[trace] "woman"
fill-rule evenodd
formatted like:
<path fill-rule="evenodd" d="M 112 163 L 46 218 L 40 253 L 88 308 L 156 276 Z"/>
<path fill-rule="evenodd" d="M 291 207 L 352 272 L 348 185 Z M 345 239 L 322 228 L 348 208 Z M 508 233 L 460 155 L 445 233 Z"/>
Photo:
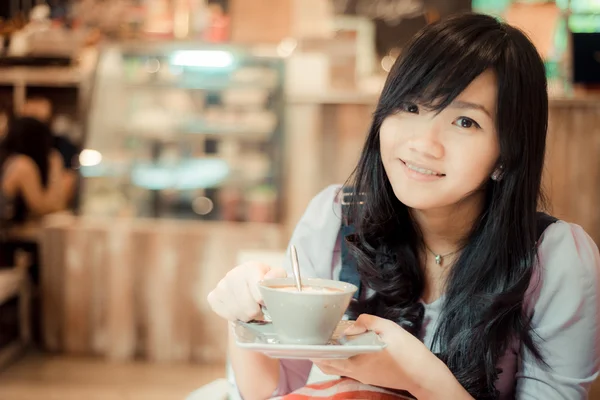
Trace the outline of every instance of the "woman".
<path fill-rule="evenodd" d="M 52 138 L 52 147 L 58 151 L 62 158 L 64 167 L 63 178 L 65 186 L 67 204 L 71 202 L 76 194 L 78 173 L 76 169 L 79 152 L 76 146 L 68 138 L 63 135 L 57 135 L 52 132 L 52 123 L 54 111 L 52 103 L 47 98 L 39 97 L 31 97 L 24 104 L 20 112 L 20 116 L 34 118 L 46 124 L 50 127 Z"/>
<path fill-rule="evenodd" d="M 14 200 L 15 204 L 12 221 L 19 224 L 38 219 L 40 216 L 63 209 L 65 197 L 63 175 L 63 161 L 61 156 L 52 146 L 52 133 L 47 125 L 33 118 L 24 117 L 14 120 L 9 128 L 6 136 L 0 144 L 0 164 L 2 171 L 2 189 L 3 195 Z"/>
<path fill-rule="evenodd" d="M 419 399 L 584 399 L 599 370 L 599 258 L 597 246 L 580 227 L 561 221 L 548 225 L 538 240 L 537 224 L 548 115 L 547 89 L 543 63 L 533 45 L 521 32 L 488 16 L 467 13 L 426 26 L 408 45 L 390 73 L 382 93 L 351 187 L 355 193 L 342 219 L 340 202 L 347 200 L 337 187 L 327 188 L 313 199 L 290 240 L 298 249 L 303 276 L 340 279 L 340 244 L 347 245 L 357 264 L 361 285 L 366 288 L 352 310 L 361 315 L 349 333 L 375 330 L 388 345 L 385 351 L 344 360 L 321 361 L 318 366 L 327 373 L 349 377 L 370 385 L 409 391 Z M 275 360 L 230 346 L 230 358 L 243 399 L 261 399 L 290 392 L 303 386 L 312 364 L 307 361 Z M 237 266 L 218 285 L 207 299 L 216 313 L 229 320 L 248 320 L 260 312 L 256 282 L 265 277 L 286 275 L 285 270 L 254 263 Z M 338 234 L 343 221 L 352 221 L 355 232 L 340 242 Z"/>
<path fill-rule="evenodd" d="M 66 197 L 63 162 L 62 158 L 58 152 L 52 148 L 52 135 L 48 126 L 36 119 L 24 117 L 18 118 L 11 122 L 7 133 L 0 143 L 1 194 L 4 207 L 2 207 L 2 233 L 5 239 L 3 243 L 5 263 L 12 263 L 11 256 L 15 248 L 21 247 L 30 252 L 36 257 L 36 244 L 26 233 L 35 229 L 41 216 L 64 209 Z M 34 270 L 34 279 L 38 278 Z"/>

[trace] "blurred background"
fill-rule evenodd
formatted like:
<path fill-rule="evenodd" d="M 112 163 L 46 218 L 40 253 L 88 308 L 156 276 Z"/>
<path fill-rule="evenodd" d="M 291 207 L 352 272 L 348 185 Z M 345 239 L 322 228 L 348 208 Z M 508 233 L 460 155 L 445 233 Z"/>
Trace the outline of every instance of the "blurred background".
<path fill-rule="evenodd" d="M 0 0 L 0 135 L 7 135 L 27 117 L 50 129 L 53 150 L 61 154 L 64 204 L 4 225 L 0 222 L 0 399 L 182 399 L 194 391 L 197 399 L 226 398 L 226 327 L 207 307 L 206 296 L 224 274 L 239 262 L 251 258 L 279 264 L 291 232 L 311 198 L 326 185 L 344 182 L 356 164 L 378 96 L 388 71 L 409 38 L 424 25 L 455 12 L 473 10 L 494 15 L 528 32 L 544 58 L 550 89 L 550 119 L 544 185 L 553 215 L 581 225 L 600 244 L 600 0 L 103 0 Z M 39 141 L 30 140 L 21 153 L 40 148 Z"/>

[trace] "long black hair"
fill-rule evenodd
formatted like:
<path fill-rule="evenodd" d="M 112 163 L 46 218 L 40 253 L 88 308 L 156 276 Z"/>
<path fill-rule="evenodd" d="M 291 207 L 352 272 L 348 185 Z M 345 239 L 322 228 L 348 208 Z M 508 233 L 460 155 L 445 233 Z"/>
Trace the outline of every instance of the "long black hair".
<path fill-rule="evenodd" d="M 46 124 L 34 118 L 26 117 L 20 117 L 9 122 L 8 130 L 5 136 L 0 142 L 0 166 L 3 166 L 6 161 L 10 156 L 19 154 L 28 156 L 34 161 L 39 170 L 42 185 L 46 187 L 48 183 L 49 167 L 49 156 L 53 146 L 53 137 L 50 127 Z"/>
<path fill-rule="evenodd" d="M 477 399 L 494 399 L 498 397 L 495 385 L 498 378 L 497 363 L 511 342 L 517 338 L 540 360 L 544 360 L 533 339 L 531 325 L 522 308 L 525 293 L 530 283 L 536 259 L 536 211 L 540 198 L 548 114 L 547 84 L 543 62 L 534 46 L 522 32 L 489 16 L 470 13 L 454 16 L 426 26 L 409 43 L 391 70 L 381 95 L 359 163 L 348 184 L 363 196 L 364 203 L 354 202 L 348 209 L 347 217 L 355 222 L 356 233 L 346 239 L 357 263 L 364 284 L 374 290 L 375 294 L 351 307 L 354 313 L 367 312 L 393 320 L 415 335 L 421 332 L 424 308 L 420 301 L 424 289 L 425 279 L 419 255 L 423 247 L 422 236 L 407 207 L 395 196 L 382 164 L 379 133 L 383 121 L 407 102 L 421 104 L 439 110 L 444 109 L 478 76 L 490 68 L 496 73 L 498 88 L 496 120 L 500 152 L 499 163 L 502 167 L 502 180 L 484 182 L 485 208 L 464 240 L 466 244 L 446 279 L 442 311 L 433 341 L 437 353 L 468 392 Z"/>

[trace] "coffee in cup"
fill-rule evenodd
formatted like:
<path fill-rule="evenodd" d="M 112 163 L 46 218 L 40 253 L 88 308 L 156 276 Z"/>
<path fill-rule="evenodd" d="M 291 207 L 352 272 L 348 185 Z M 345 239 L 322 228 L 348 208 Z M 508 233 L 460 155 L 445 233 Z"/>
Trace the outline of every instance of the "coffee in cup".
<path fill-rule="evenodd" d="M 302 291 L 298 292 L 293 277 L 268 279 L 259 282 L 259 288 L 265 305 L 272 320 L 273 326 L 281 343 L 308 345 L 322 345 L 328 342 L 347 309 L 353 295 L 358 289 L 355 285 L 333 280 L 310 278 L 302 280 Z"/>
<path fill-rule="evenodd" d="M 339 293 L 344 291 L 338 288 L 328 287 L 322 287 L 306 285 L 302 285 L 302 292 L 311 293 Z M 283 291 L 290 292 L 299 292 L 295 284 L 293 285 L 270 286 L 270 288 Z"/>

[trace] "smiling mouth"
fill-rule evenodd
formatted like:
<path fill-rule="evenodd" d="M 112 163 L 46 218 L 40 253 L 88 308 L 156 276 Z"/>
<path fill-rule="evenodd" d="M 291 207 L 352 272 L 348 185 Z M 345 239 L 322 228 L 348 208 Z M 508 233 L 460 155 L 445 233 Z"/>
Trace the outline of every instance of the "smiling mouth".
<path fill-rule="evenodd" d="M 405 160 L 400 160 L 407 168 L 416 172 L 426 175 L 443 177 L 447 175 L 438 172 L 421 167 L 411 164 L 408 162 L 403 161 Z"/>

